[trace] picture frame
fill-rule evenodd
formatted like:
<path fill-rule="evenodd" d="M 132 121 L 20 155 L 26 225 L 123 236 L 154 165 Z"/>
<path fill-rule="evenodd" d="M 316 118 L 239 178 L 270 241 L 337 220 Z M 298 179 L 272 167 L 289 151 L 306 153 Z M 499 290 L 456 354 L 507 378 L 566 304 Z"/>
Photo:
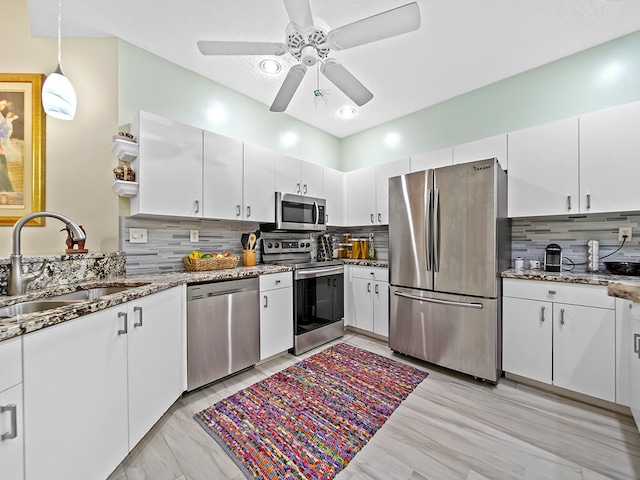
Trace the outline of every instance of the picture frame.
<path fill-rule="evenodd" d="M 41 94 L 45 74 L 0 73 L 0 226 L 14 225 L 19 219 L 28 214 L 45 210 L 45 138 L 46 118 L 42 107 Z M 28 222 L 27 225 L 44 226 L 44 218 L 40 217 Z"/>

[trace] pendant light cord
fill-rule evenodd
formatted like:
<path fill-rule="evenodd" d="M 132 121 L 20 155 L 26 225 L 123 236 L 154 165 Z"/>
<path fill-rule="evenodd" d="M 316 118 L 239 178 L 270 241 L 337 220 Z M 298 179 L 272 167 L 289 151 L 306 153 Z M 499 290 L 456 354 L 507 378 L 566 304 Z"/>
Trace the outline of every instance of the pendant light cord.
<path fill-rule="evenodd" d="M 58 11 L 58 64 L 61 68 L 61 22 L 62 14 L 61 12 L 62 0 L 59 0 Z"/>

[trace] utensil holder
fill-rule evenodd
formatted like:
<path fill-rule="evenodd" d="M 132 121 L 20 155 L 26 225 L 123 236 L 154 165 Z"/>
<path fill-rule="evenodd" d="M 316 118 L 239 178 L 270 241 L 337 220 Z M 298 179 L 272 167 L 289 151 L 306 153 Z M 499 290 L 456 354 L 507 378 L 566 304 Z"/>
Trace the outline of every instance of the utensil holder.
<path fill-rule="evenodd" d="M 251 250 L 246 249 L 242 251 L 242 256 L 243 266 L 255 266 L 256 264 L 256 251 L 255 249 Z"/>

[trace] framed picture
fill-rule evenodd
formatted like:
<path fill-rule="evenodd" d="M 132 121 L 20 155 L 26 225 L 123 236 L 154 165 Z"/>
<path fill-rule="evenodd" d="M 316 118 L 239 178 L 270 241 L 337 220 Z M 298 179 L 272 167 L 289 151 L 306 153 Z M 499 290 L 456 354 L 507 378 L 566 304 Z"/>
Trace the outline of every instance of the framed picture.
<path fill-rule="evenodd" d="M 33 212 L 44 211 L 45 195 L 45 117 L 41 101 L 41 92 L 45 74 L 36 74 L 0 73 L 0 225 L 13 225 L 22 217 Z M 44 218 L 36 218 L 27 225 L 44 225 Z"/>

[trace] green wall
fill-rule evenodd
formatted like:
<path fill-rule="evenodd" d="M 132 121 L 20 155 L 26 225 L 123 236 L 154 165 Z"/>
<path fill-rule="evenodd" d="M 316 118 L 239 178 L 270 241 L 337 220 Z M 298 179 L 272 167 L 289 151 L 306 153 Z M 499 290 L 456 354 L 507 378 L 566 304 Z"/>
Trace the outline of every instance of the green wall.
<path fill-rule="evenodd" d="M 340 169 L 340 139 L 287 115 L 274 115 L 266 105 L 123 41 L 119 41 L 119 88 L 118 99 L 119 107 L 118 120 L 120 126 L 128 125 L 138 110 L 144 110 L 191 125 L 329 167 Z M 281 142 L 282 136 L 290 132 L 297 135 L 298 141 L 288 146 Z M 216 120 L 209 115 L 212 109 L 225 112 L 226 119 Z"/>
<path fill-rule="evenodd" d="M 612 106 L 640 100 L 640 31 L 492 84 L 343 139 L 341 143 L 341 170 L 347 171 L 404 157 L 499 134 Z M 400 142 L 391 147 L 384 142 L 388 134 L 399 134 Z"/>

